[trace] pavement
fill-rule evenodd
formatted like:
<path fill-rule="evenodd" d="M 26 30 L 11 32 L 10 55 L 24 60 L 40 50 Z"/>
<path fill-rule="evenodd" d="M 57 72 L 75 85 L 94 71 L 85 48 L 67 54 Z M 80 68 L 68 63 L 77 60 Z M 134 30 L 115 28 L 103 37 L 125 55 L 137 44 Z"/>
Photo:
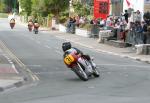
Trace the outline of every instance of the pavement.
<path fill-rule="evenodd" d="M 53 31 L 48 28 L 41 28 L 40 26 L 40 30 L 39 34 L 40 36 L 40 32 L 49 32 L 51 36 L 52 35 L 65 40 L 73 42 L 86 47 L 97 51 L 100 52 L 108 53 L 108 54 L 120 56 L 122 57 L 134 59 L 139 61 L 149 63 L 150 65 L 150 55 L 137 55 L 136 52 L 135 48 L 133 47 L 120 48 L 111 46 L 106 44 L 102 44 L 98 42 L 98 38 L 91 38 L 83 37 L 78 35 L 66 33 L 58 31 Z M 11 88 L 20 86 L 20 85 L 23 80 L 21 76 L 19 76 L 19 73 L 15 67 L 13 63 L 7 54 L 4 50 L 0 45 L 0 92 L 5 91 L 3 90 L 9 89 Z M 25 25 L 26 27 L 26 24 L 22 24 Z"/>

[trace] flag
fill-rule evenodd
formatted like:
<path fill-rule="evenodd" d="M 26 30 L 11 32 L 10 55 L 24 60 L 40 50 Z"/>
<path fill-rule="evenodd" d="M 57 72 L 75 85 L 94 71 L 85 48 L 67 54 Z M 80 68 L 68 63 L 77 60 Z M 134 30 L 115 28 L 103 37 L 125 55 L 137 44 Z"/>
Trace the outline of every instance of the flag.
<path fill-rule="evenodd" d="M 132 4 L 127 0 L 126 0 L 126 2 L 128 6 L 128 7 Z"/>

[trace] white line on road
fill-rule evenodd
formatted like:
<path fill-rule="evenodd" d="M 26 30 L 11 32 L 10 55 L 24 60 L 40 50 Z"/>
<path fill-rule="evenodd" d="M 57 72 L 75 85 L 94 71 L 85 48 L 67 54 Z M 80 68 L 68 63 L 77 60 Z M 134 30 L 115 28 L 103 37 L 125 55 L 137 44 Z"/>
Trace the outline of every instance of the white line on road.
<path fill-rule="evenodd" d="M 150 66 L 146 66 L 142 65 L 144 66 L 138 65 L 127 65 L 129 64 L 124 65 L 114 64 L 96 64 L 99 66 L 111 66 L 124 67 L 139 67 L 146 68 L 150 69 Z"/>
<path fill-rule="evenodd" d="M 57 53 L 61 55 L 62 55 L 62 52 L 57 50 L 58 51 L 54 51 Z"/>
<path fill-rule="evenodd" d="M 39 41 L 35 41 L 39 44 L 42 42 Z"/>
<path fill-rule="evenodd" d="M 26 68 L 24 64 L 22 63 L 20 59 L 19 59 L 6 47 L 4 43 L 0 40 L 0 44 L 9 55 L 10 56 L 15 59 L 12 60 L 15 60 L 20 67 L 25 67 L 21 69 L 23 69 L 27 71 L 33 80 L 34 81 L 39 80 L 39 78 L 35 75 L 33 73 L 30 69 Z M 14 63 L 12 66 L 14 69 L 14 65 L 13 67 Z M 17 72 L 16 68 L 15 69 Z"/>
<path fill-rule="evenodd" d="M 59 47 L 55 47 L 55 49 L 61 49 Z"/>
<path fill-rule="evenodd" d="M 63 74 L 61 73 L 66 74 L 67 74 L 71 72 L 70 70 L 66 70 L 64 71 L 60 71 L 48 72 L 36 72 L 33 74 L 60 74 L 58 73 Z"/>
<path fill-rule="evenodd" d="M 12 67 L 17 74 L 19 73 L 16 69 L 14 64 L 12 62 L 11 66 L 12 64 Z"/>
<path fill-rule="evenodd" d="M 49 48 L 52 48 L 47 45 L 45 45 L 45 47 L 51 49 Z"/>
<path fill-rule="evenodd" d="M 11 65 L 13 69 L 15 72 L 16 73 L 18 74 L 19 73 L 15 67 L 15 66 L 11 59 L 5 54 L 4 57 L 5 55 L 5 57 Z"/>
<path fill-rule="evenodd" d="M 25 66 L 32 67 L 43 67 L 40 65 L 27 65 Z"/>

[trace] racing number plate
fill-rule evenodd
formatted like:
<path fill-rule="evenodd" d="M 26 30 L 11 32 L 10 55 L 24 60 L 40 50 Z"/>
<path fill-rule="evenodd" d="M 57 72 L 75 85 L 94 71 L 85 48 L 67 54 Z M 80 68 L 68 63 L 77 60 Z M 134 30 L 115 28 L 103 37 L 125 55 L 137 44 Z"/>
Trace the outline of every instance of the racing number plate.
<path fill-rule="evenodd" d="M 69 65 L 73 62 L 74 62 L 75 59 L 74 58 L 72 55 L 69 55 L 64 58 L 64 62 L 68 65 Z"/>

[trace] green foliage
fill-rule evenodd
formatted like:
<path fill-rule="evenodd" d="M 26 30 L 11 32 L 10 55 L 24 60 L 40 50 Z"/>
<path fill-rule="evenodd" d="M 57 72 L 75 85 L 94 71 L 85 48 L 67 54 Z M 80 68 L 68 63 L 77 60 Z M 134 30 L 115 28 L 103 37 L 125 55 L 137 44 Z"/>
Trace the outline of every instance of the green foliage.
<path fill-rule="evenodd" d="M 40 13 L 39 4 L 40 0 L 31 0 L 32 4 L 31 6 L 32 14 L 34 17 L 38 17 L 36 16 Z"/>
<path fill-rule="evenodd" d="M 67 20 L 69 14 L 68 10 L 65 11 L 60 13 L 59 16 L 59 23 L 65 23 Z"/>
<path fill-rule="evenodd" d="M 1 2 L 0 3 L 4 3 L 5 4 L 5 8 L 4 12 L 15 12 L 13 11 L 17 12 L 18 10 L 18 0 L 0 0 Z"/>
<path fill-rule="evenodd" d="M 21 8 L 22 8 L 22 14 L 27 14 L 29 16 L 31 13 L 31 8 L 32 4 L 31 0 L 19 0 Z"/>
<path fill-rule="evenodd" d="M 40 14 L 45 17 L 49 15 L 47 14 L 51 14 L 50 13 L 56 16 L 59 16 L 59 13 L 66 10 L 68 8 L 69 4 L 69 0 L 31 0 L 32 2 L 32 11 L 33 13 L 31 14 L 35 14 L 36 11 L 36 14 Z"/>
<path fill-rule="evenodd" d="M 4 10 L 6 6 L 5 4 L 1 2 L 0 5 L 0 12 L 4 12 Z"/>
<path fill-rule="evenodd" d="M 53 16 L 54 18 L 54 15 L 50 13 L 48 15 L 48 19 L 51 20 L 52 18 Z"/>
<path fill-rule="evenodd" d="M 85 16 L 90 15 L 90 8 L 89 8 L 84 4 L 79 3 L 81 2 L 75 2 L 73 5 L 73 6 L 75 10 L 75 14 L 77 14 L 81 16 L 87 15 Z"/>
<path fill-rule="evenodd" d="M 7 12 L 7 9 L 13 6 L 12 5 L 11 3 L 10 5 L 11 1 L 9 0 L 0 0 L 0 12 Z M 9 2 L 10 2 L 10 3 L 9 4 Z"/>

